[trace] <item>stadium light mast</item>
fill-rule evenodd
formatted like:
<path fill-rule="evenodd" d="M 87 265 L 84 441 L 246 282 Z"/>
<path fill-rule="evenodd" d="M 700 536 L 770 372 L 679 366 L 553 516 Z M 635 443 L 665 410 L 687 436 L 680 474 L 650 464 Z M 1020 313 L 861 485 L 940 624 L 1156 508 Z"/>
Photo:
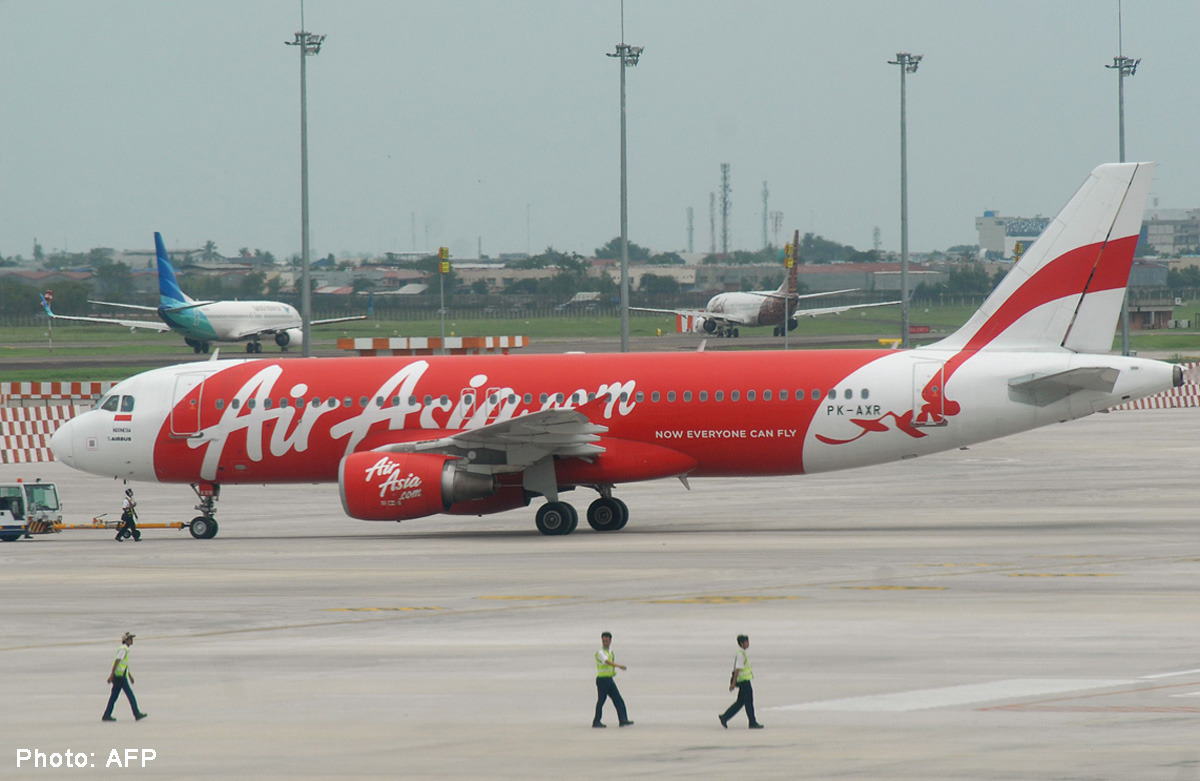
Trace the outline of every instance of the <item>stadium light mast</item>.
<path fill-rule="evenodd" d="M 908 268 L 909 264 L 908 245 L 906 130 L 906 75 L 916 72 L 923 55 L 913 55 L 906 52 L 899 52 L 895 60 L 888 63 L 900 66 L 900 151 L 901 173 L 901 268 L 902 326 L 901 345 L 904 349 L 909 347 L 909 291 Z"/>
<path fill-rule="evenodd" d="M 1125 77 L 1135 75 L 1140 58 L 1134 59 L 1123 55 L 1122 25 L 1121 18 L 1121 6 L 1119 1 L 1118 8 L 1119 55 L 1113 58 L 1113 64 L 1104 67 L 1116 70 L 1118 75 L 1119 150 L 1119 162 L 1125 162 L 1124 82 Z M 1129 287 L 1127 282 L 1121 310 L 1122 355 L 1130 356 Z"/>
<path fill-rule="evenodd" d="M 632 46 L 624 43 L 624 36 L 623 1 L 621 11 L 621 43 L 617 44 L 614 52 L 606 53 L 606 56 L 620 59 L 620 220 L 621 234 L 620 283 L 620 308 L 621 352 L 630 352 L 629 317 L 629 292 L 627 194 L 626 121 L 626 113 L 625 68 L 636 66 L 644 47 Z"/>
<path fill-rule="evenodd" d="M 295 39 L 284 44 L 298 47 L 300 54 L 300 119 L 301 141 L 301 200 L 302 246 L 301 260 L 302 270 L 301 294 L 302 340 L 302 356 L 311 357 L 311 291 L 310 268 L 307 131 L 306 90 L 306 61 L 308 57 L 317 55 L 326 36 L 307 32 L 304 28 L 303 3 L 301 3 L 301 31 L 295 33 Z"/>

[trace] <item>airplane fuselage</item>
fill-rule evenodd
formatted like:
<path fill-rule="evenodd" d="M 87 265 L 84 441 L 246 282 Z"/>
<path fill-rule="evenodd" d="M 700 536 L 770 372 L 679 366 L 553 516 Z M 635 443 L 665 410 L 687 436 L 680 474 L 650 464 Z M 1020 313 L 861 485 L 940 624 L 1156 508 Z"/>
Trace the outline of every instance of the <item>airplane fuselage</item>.
<path fill-rule="evenodd" d="M 166 311 L 166 307 L 159 307 L 159 315 L 171 328 L 187 338 L 202 342 L 233 342 L 244 341 L 247 335 L 270 329 L 281 330 L 300 328 L 301 318 L 297 310 L 288 304 L 269 301 L 218 301 L 178 311 Z"/>

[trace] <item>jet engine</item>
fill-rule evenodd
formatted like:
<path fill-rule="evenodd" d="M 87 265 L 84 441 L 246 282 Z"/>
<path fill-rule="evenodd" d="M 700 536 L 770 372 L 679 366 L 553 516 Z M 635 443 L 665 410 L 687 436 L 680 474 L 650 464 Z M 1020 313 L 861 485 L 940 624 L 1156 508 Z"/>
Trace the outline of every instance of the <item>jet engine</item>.
<path fill-rule="evenodd" d="M 274 339 L 277 345 L 284 349 L 291 347 L 300 347 L 303 343 L 303 334 L 301 329 L 297 328 L 290 328 L 276 333 Z"/>
<path fill-rule="evenodd" d="M 703 330 L 707 333 L 712 334 L 717 330 L 717 321 L 709 319 L 704 319 L 702 325 Z"/>
<path fill-rule="evenodd" d="M 457 459 L 450 456 L 430 454 L 390 453 L 378 451 L 363 451 L 344 457 L 339 468 L 339 490 L 344 509 L 349 516 L 362 520 L 400 521 L 444 512 L 453 504 L 492 496 L 499 490 L 495 476 L 468 472 L 456 467 Z"/>

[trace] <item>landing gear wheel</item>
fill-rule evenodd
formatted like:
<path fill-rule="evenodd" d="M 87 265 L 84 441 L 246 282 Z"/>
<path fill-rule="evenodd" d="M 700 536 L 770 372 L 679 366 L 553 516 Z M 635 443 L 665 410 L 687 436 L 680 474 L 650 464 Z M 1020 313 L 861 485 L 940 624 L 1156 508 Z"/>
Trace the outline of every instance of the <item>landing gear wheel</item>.
<path fill-rule="evenodd" d="M 613 501 L 619 506 L 621 514 L 619 525 L 616 526 L 614 530 L 620 530 L 624 528 L 629 519 L 629 510 L 627 505 L 621 500 L 614 497 Z"/>
<path fill-rule="evenodd" d="M 575 507 L 569 503 L 565 505 L 570 511 L 571 518 L 569 528 L 562 534 L 569 534 L 575 531 L 579 522 L 579 516 Z"/>
<path fill-rule="evenodd" d="M 620 502 L 614 498 L 602 496 L 591 503 L 587 511 L 587 521 L 592 528 L 599 532 L 615 531 L 621 528 L 628 515 L 627 509 L 622 512 L 622 507 Z"/>
<path fill-rule="evenodd" d="M 203 516 L 198 516 L 192 520 L 189 526 L 189 530 L 192 536 L 197 539 L 211 539 L 216 536 L 218 529 L 218 525 L 215 519 Z"/>
<path fill-rule="evenodd" d="M 535 520 L 538 530 L 545 535 L 558 535 L 569 534 L 573 529 L 572 520 L 573 516 L 577 525 L 577 515 L 574 515 L 574 508 L 563 502 L 548 502 L 537 511 Z"/>
<path fill-rule="evenodd" d="M 740 335 L 739 329 L 737 328 L 733 328 L 731 332 L 732 337 L 737 339 Z"/>

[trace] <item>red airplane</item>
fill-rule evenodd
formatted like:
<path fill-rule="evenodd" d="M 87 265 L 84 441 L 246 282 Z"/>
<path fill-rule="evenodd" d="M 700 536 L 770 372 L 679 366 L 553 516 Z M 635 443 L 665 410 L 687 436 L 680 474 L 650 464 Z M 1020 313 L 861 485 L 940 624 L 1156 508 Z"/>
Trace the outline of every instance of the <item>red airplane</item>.
<path fill-rule="evenodd" d="M 76 469 L 116 478 L 191 484 L 202 500 L 190 533 L 202 539 L 216 535 L 215 506 L 221 484 L 337 482 L 346 514 L 367 521 L 400 521 L 440 513 L 482 515 L 526 506 L 537 496 L 545 498 L 535 517 L 543 535 L 569 534 L 578 524 L 577 512 L 560 494 L 584 486 L 598 491 L 585 516 L 597 532 L 624 528 L 630 511 L 612 492 L 618 484 L 665 477 L 796 475 L 889 462 L 961 447 L 1056 422 L 1079 418 L 1183 383 L 1180 367 L 1158 361 L 1109 355 L 1151 180 L 1153 163 L 1100 165 L 966 325 L 936 344 L 912 350 L 834 350 L 665 354 L 596 354 L 221 360 L 152 370 L 121 382 L 92 410 L 63 425 L 51 439 L 55 457 Z"/>

